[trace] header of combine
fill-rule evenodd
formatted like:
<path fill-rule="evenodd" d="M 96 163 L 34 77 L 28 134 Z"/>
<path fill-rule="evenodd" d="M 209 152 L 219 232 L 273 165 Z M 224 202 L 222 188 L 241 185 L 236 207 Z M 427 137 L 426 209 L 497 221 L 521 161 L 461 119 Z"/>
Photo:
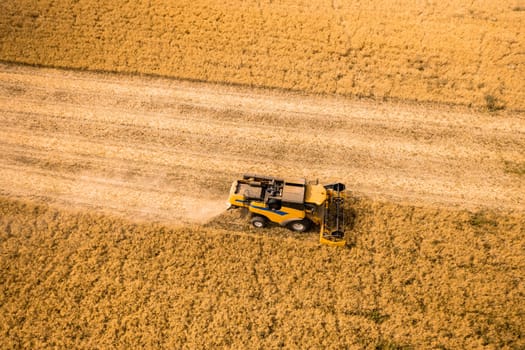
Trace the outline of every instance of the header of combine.
<path fill-rule="evenodd" d="M 316 183 L 309 183 L 304 179 L 286 179 L 250 174 L 245 174 L 242 179 L 234 182 L 231 188 L 228 202 L 233 207 L 247 208 L 251 214 L 251 222 L 254 227 L 261 228 L 267 226 L 268 222 L 273 222 L 297 232 L 307 232 L 313 224 L 320 226 L 320 243 L 336 246 L 346 246 L 344 231 L 344 213 L 343 209 L 345 184 L 339 183 L 324 185 Z"/>

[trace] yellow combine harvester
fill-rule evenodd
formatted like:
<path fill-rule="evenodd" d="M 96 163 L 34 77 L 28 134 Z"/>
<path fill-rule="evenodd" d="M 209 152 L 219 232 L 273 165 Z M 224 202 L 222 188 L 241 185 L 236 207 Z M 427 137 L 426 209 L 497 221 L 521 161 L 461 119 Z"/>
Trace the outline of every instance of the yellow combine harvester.
<path fill-rule="evenodd" d="M 255 227 L 260 228 L 267 226 L 268 222 L 273 222 L 297 232 L 307 232 L 313 224 L 320 226 L 320 242 L 332 246 L 342 246 L 346 245 L 344 230 L 344 209 L 343 211 L 345 185 L 341 183 L 322 185 L 317 183 L 307 183 L 305 179 L 285 179 L 249 174 L 245 174 L 242 179 L 234 182 L 231 188 L 228 202 L 232 207 L 245 208 L 251 213 L 251 222 Z"/>

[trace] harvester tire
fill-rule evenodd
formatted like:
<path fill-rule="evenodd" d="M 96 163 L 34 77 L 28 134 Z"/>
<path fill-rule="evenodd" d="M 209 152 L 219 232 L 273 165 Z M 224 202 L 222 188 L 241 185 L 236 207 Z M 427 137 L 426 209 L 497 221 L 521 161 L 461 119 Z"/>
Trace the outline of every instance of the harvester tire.
<path fill-rule="evenodd" d="M 261 216 L 254 216 L 251 220 L 251 224 L 256 228 L 263 228 L 267 226 L 267 219 Z"/>
<path fill-rule="evenodd" d="M 301 232 L 299 233 L 305 232 L 309 230 L 311 225 L 310 221 L 306 219 L 302 219 L 304 220 L 299 220 L 290 222 L 287 226 L 289 229 L 295 232 Z"/>

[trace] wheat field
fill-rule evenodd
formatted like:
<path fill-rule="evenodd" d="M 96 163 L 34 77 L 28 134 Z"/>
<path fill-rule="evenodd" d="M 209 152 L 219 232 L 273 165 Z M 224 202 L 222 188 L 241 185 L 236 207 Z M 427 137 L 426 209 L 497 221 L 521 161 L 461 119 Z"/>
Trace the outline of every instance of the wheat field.
<path fill-rule="evenodd" d="M 520 0 L 486 1 L 337 1 L 268 0 L 180 1 L 7 0 L 0 3 L 0 349 L 96 348 L 253 349 L 525 349 L 525 96 L 525 4 Z M 348 189 L 345 207 L 348 246 L 340 249 L 318 245 L 318 233 L 297 234 L 276 226 L 257 231 L 242 212 L 224 210 L 230 184 L 245 172 L 345 183 Z"/>
<path fill-rule="evenodd" d="M 161 75 L 193 80 L 218 82 L 360 97 L 410 100 L 468 105 L 491 110 L 503 109 L 525 110 L 525 98 L 525 4 L 520 0 L 463 2 L 459 0 L 406 2 L 385 0 L 355 1 L 243 1 L 233 0 L 135 1 L 119 0 L 95 5 L 92 0 L 65 0 L 51 1 L 8 0 L 0 3 L 0 60 L 38 65 Z"/>
<path fill-rule="evenodd" d="M 319 246 L 315 240 L 285 231 L 257 233 L 247 227 L 231 228 L 229 213 L 205 226 L 166 227 L 161 225 L 139 224 L 117 218 L 81 212 L 58 211 L 47 206 L 1 198 L 0 209 L 0 319 L 0 347 L 5 348 L 172 348 L 335 349 L 484 348 L 517 349 L 525 347 L 523 315 L 525 260 L 522 235 L 525 228 L 523 217 L 395 205 L 355 198 L 351 205 L 358 214 L 352 232 L 353 248 L 343 250 Z"/>

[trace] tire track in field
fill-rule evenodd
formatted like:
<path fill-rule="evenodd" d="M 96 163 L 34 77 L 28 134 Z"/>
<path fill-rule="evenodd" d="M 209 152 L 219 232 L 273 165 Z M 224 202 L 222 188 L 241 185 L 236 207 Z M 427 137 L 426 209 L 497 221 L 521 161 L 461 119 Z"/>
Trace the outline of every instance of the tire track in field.
<path fill-rule="evenodd" d="M 244 172 L 251 172 L 345 182 L 352 191 L 375 198 L 424 204 L 474 208 L 483 207 L 524 210 L 524 177 L 516 169 L 525 164 L 525 120 L 523 115 L 487 115 L 465 110 L 398 104 L 373 104 L 330 97 L 311 96 L 224 86 L 183 82 L 159 78 L 135 77 L 0 65 L 0 193 L 9 196 L 38 199 L 67 206 L 92 209 L 152 220 L 170 221 L 193 220 L 216 214 L 222 211 L 230 182 Z"/>

